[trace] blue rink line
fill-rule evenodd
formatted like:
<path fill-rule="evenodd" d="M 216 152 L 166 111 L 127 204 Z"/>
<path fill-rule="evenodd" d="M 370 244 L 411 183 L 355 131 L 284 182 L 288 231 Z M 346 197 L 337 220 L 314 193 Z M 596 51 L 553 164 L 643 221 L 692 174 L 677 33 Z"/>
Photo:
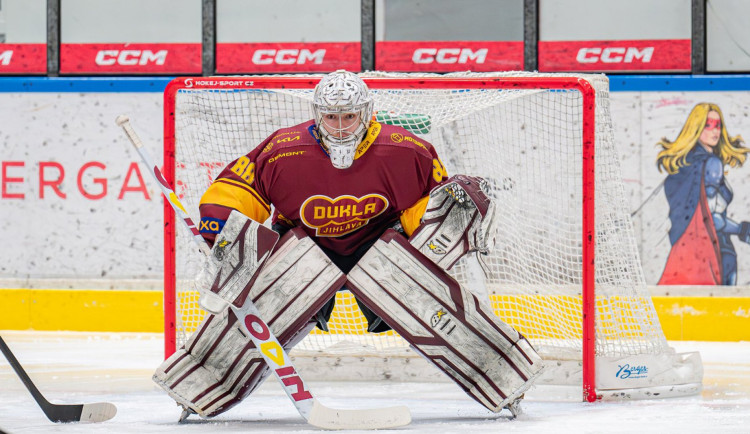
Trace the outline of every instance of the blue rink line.
<path fill-rule="evenodd" d="M 733 91 L 750 91 L 750 75 L 742 75 L 698 75 L 694 76 L 688 75 L 609 75 L 610 85 L 610 91 L 614 92 L 631 91 Z"/>
<path fill-rule="evenodd" d="M 37 92 L 74 92 L 78 93 L 95 92 L 156 92 L 161 93 L 173 77 L 16 77 L 0 77 L 0 93 Z M 614 92 L 665 91 L 750 91 L 750 75 L 703 75 L 699 76 L 681 75 L 610 75 L 610 91 Z"/>
<path fill-rule="evenodd" d="M 115 93 L 145 93 L 149 92 L 162 93 L 167 85 L 174 77 L 52 77 L 0 77 L 0 93 L 35 92 L 45 92 L 106 93 L 110 92 Z"/>

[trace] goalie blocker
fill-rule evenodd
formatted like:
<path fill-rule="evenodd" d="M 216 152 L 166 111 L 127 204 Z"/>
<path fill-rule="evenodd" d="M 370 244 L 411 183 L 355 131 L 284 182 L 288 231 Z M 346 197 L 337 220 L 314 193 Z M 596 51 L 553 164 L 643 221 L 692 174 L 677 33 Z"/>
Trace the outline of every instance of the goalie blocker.
<path fill-rule="evenodd" d="M 347 285 L 356 296 L 412 345 L 416 351 L 444 372 L 474 399 L 493 412 L 498 412 L 507 407 L 515 414 L 515 405 L 542 370 L 542 360 L 525 338 L 486 309 L 476 296 L 461 286 L 443 270 L 421 253 L 396 231 L 388 230 L 372 247 L 349 273 Z"/>

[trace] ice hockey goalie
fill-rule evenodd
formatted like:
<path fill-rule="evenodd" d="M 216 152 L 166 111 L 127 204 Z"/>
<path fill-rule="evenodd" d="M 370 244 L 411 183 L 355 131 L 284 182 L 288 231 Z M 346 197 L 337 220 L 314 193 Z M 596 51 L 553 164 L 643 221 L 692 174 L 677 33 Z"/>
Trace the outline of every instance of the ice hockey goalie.
<path fill-rule="evenodd" d="M 373 121 L 373 99 L 365 83 L 355 74 L 340 70 L 325 76 L 316 88 L 312 104 L 315 119 L 277 131 L 245 155 L 228 164 L 201 198 L 201 233 L 214 247 L 198 284 L 206 307 L 212 312 L 186 344 L 159 367 L 153 379 L 188 411 L 208 418 L 226 411 L 254 390 L 269 373 L 248 337 L 244 336 L 226 307 L 251 298 L 280 342 L 289 349 L 315 325 L 325 330 L 338 289 L 347 288 L 355 295 L 373 333 L 394 329 L 421 354 L 461 386 L 470 396 L 492 411 L 517 410 L 519 401 L 543 367 L 540 358 L 524 337 L 493 315 L 486 303 L 444 271 L 469 252 L 485 252 L 492 248 L 495 208 L 486 193 L 483 179 L 459 175 L 450 178 L 432 145 L 404 128 Z M 256 222 L 265 222 L 273 214 L 273 229 L 282 236 L 275 245 L 276 236 Z"/>

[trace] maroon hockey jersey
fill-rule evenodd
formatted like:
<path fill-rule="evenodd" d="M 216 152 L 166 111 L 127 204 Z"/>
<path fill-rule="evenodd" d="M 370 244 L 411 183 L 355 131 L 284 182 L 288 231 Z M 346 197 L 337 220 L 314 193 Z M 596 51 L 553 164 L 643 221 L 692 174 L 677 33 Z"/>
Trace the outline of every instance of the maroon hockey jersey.
<path fill-rule="evenodd" d="M 249 153 L 232 162 L 222 171 L 202 197 L 200 206 L 201 218 L 200 231 L 209 242 L 213 241 L 233 208 L 262 224 L 269 216 L 274 205 L 273 222 L 302 228 L 320 245 L 340 255 L 349 255 L 366 242 L 378 237 L 400 219 L 408 236 L 417 227 L 426 207 L 428 193 L 446 177 L 446 171 L 431 144 L 400 127 L 372 122 L 364 139 L 357 149 L 352 167 L 345 169 L 335 169 L 319 141 L 313 120 L 288 128 L 278 130 Z"/>

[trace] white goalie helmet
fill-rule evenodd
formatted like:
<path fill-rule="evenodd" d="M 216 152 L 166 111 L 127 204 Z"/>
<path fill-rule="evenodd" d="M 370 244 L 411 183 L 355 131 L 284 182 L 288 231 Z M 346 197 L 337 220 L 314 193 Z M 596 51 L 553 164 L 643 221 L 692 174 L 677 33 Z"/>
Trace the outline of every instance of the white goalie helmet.
<path fill-rule="evenodd" d="M 352 165 L 357 147 L 363 139 L 367 131 L 373 112 L 373 99 L 367 86 L 362 79 L 355 74 L 344 70 L 339 70 L 325 76 L 315 88 L 312 105 L 315 122 L 319 132 L 322 144 L 328 153 L 334 168 L 345 169 Z"/>

